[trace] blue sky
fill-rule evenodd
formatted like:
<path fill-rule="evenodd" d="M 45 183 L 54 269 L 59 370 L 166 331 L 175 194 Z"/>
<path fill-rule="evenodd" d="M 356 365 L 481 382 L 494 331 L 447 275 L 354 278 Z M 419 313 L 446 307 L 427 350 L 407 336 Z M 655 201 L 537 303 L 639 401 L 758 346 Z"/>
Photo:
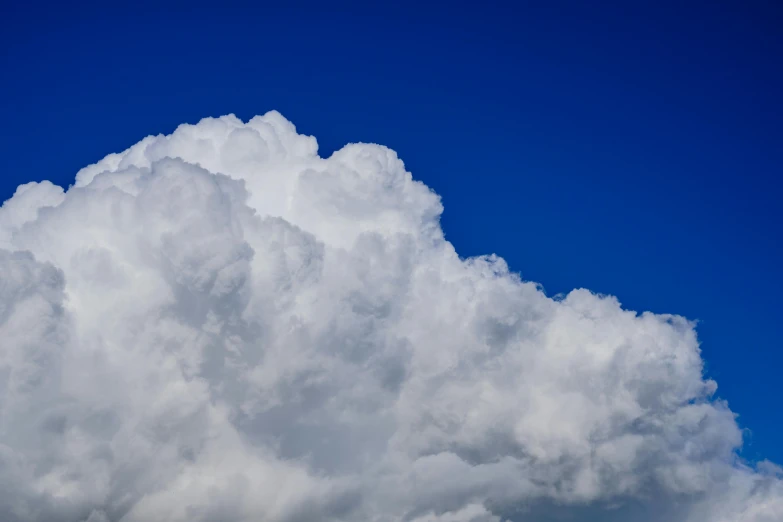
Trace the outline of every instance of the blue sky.
<path fill-rule="evenodd" d="M 0 199 L 7 199 L 21 182 L 46 179 L 68 186 L 79 168 L 135 143 L 144 135 L 171 132 L 178 124 L 233 112 L 244 119 L 277 108 L 303 132 L 317 136 L 323 156 L 351 141 L 378 142 L 397 150 L 411 172 L 444 197 L 443 229 L 462 256 L 496 252 L 526 279 L 539 281 L 551 295 L 578 287 L 616 295 L 630 309 L 677 313 L 698 320 L 707 372 L 749 432 L 744 457 L 783 462 L 783 415 L 779 415 L 783 274 L 782 220 L 783 126 L 782 9 L 762 3 L 690 3 L 690 7 L 630 3 L 564 3 L 480 6 L 476 4 L 375 6 L 301 3 L 287 8 L 260 5 L 250 9 L 221 2 L 221 9 L 161 7 L 141 4 L 78 9 L 60 6 L 4 6 L 0 28 L 2 75 L 0 102 L 4 121 L 0 154 Z"/>

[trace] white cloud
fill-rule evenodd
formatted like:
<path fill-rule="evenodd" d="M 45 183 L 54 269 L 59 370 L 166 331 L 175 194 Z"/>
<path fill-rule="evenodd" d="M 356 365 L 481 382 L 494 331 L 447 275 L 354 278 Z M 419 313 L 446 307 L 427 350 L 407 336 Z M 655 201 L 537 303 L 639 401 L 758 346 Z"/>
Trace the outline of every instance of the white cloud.
<path fill-rule="evenodd" d="M 742 438 L 733 413 L 713 396 L 716 384 L 702 377 L 702 362 L 693 324 L 680 317 L 626 311 L 616 299 L 577 289 L 561 299 L 550 299 L 534 284 L 522 281 L 496 256 L 461 260 L 440 231 L 440 198 L 410 175 L 392 150 L 376 145 L 351 144 L 327 158 L 319 158 L 315 139 L 297 134 L 292 124 L 274 112 L 244 123 L 232 116 L 181 126 L 172 135 L 150 137 L 81 171 L 68 192 L 47 182 L 24 185 L 0 209 L 0 519 L 11 521 L 353 521 L 478 522 L 567 520 L 769 522 L 783 520 L 783 483 L 774 464 L 748 467 L 735 457 Z"/>

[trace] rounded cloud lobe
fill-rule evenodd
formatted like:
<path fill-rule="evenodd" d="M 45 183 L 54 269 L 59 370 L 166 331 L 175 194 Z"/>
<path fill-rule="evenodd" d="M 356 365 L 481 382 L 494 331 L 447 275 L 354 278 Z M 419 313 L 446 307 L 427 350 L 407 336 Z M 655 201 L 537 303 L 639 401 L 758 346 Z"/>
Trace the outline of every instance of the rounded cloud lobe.
<path fill-rule="evenodd" d="M 0 211 L 0 518 L 9 521 L 378 521 L 444 522 L 607 521 L 771 522 L 783 520 L 781 469 L 767 462 L 750 467 L 735 456 L 743 437 L 727 404 L 713 398 L 716 383 L 705 379 L 694 325 L 682 317 L 625 311 L 615 298 L 580 290 L 552 299 L 533 283 L 524 282 L 495 255 L 462 260 L 440 231 L 440 198 L 410 175 L 393 151 L 379 145 L 351 144 L 325 159 L 318 156 L 315 138 L 300 135 L 282 115 L 272 112 L 244 123 L 232 115 L 181 126 L 171 135 L 150 137 L 79 172 L 67 192 L 47 182 L 22 185 Z"/>

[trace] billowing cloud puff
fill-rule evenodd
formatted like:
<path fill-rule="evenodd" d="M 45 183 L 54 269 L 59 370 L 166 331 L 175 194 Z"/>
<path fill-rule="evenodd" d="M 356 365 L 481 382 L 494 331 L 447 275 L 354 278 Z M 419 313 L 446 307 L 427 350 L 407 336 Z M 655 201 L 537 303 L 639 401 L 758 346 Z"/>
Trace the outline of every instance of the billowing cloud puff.
<path fill-rule="evenodd" d="M 321 159 L 314 138 L 301 135 L 280 114 L 272 112 L 244 123 L 232 115 L 181 126 L 171 135 L 150 137 L 79 172 L 67 192 L 49 182 L 24 184 L 0 209 L 0 519 L 7 521 L 103 522 L 192 521 L 502 522 L 603 521 L 773 522 L 783 520 L 782 470 L 768 462 L 750 467 L 735 456 L 743 439 L 732 412 L 713 396 L 717 384 L 705 379 L 694 325 L 682 317 L 626 311 L 615 298 L 580 290 L 552 299 L 535 284 L 522 281 L 496 256 L 461 259 L 440 231 L 440 198 L 410 175 L 394 152 L 380 145 L 354 144 Z"/>

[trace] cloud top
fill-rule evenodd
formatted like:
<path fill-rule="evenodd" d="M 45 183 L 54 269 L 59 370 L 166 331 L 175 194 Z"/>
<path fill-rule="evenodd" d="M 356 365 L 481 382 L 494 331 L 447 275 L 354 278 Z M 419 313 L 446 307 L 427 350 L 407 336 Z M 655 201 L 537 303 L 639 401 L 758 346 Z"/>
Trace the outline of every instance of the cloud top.
<path fill-rule="evenodd" d="M 705 379 L 694 324 L 681 317 L 624 310 L 616 298 L 579 289 L 555 300 L 515 275 L 498 256 L 461 259 L 440 230 L 440 197 L 412 177 L 394 151 L 378 145 L 353 144 L 321 159 L 315 138 L 302 135 L 277 112 L 243 122 L 232 115 L 181 126 L 171 135 L 149 137 L 80 171 L 67 191 L 48 182 L 24 184 L 0 209 L 0 519 L 11 521 L 374 521 L 447 522 L 604 521 L 771 522 L 783 520 L 782 470 L 769 462 L 752 467 L 736 458 L 743 436 L 726 404 L 714 398 L 716 383 Z"/>

